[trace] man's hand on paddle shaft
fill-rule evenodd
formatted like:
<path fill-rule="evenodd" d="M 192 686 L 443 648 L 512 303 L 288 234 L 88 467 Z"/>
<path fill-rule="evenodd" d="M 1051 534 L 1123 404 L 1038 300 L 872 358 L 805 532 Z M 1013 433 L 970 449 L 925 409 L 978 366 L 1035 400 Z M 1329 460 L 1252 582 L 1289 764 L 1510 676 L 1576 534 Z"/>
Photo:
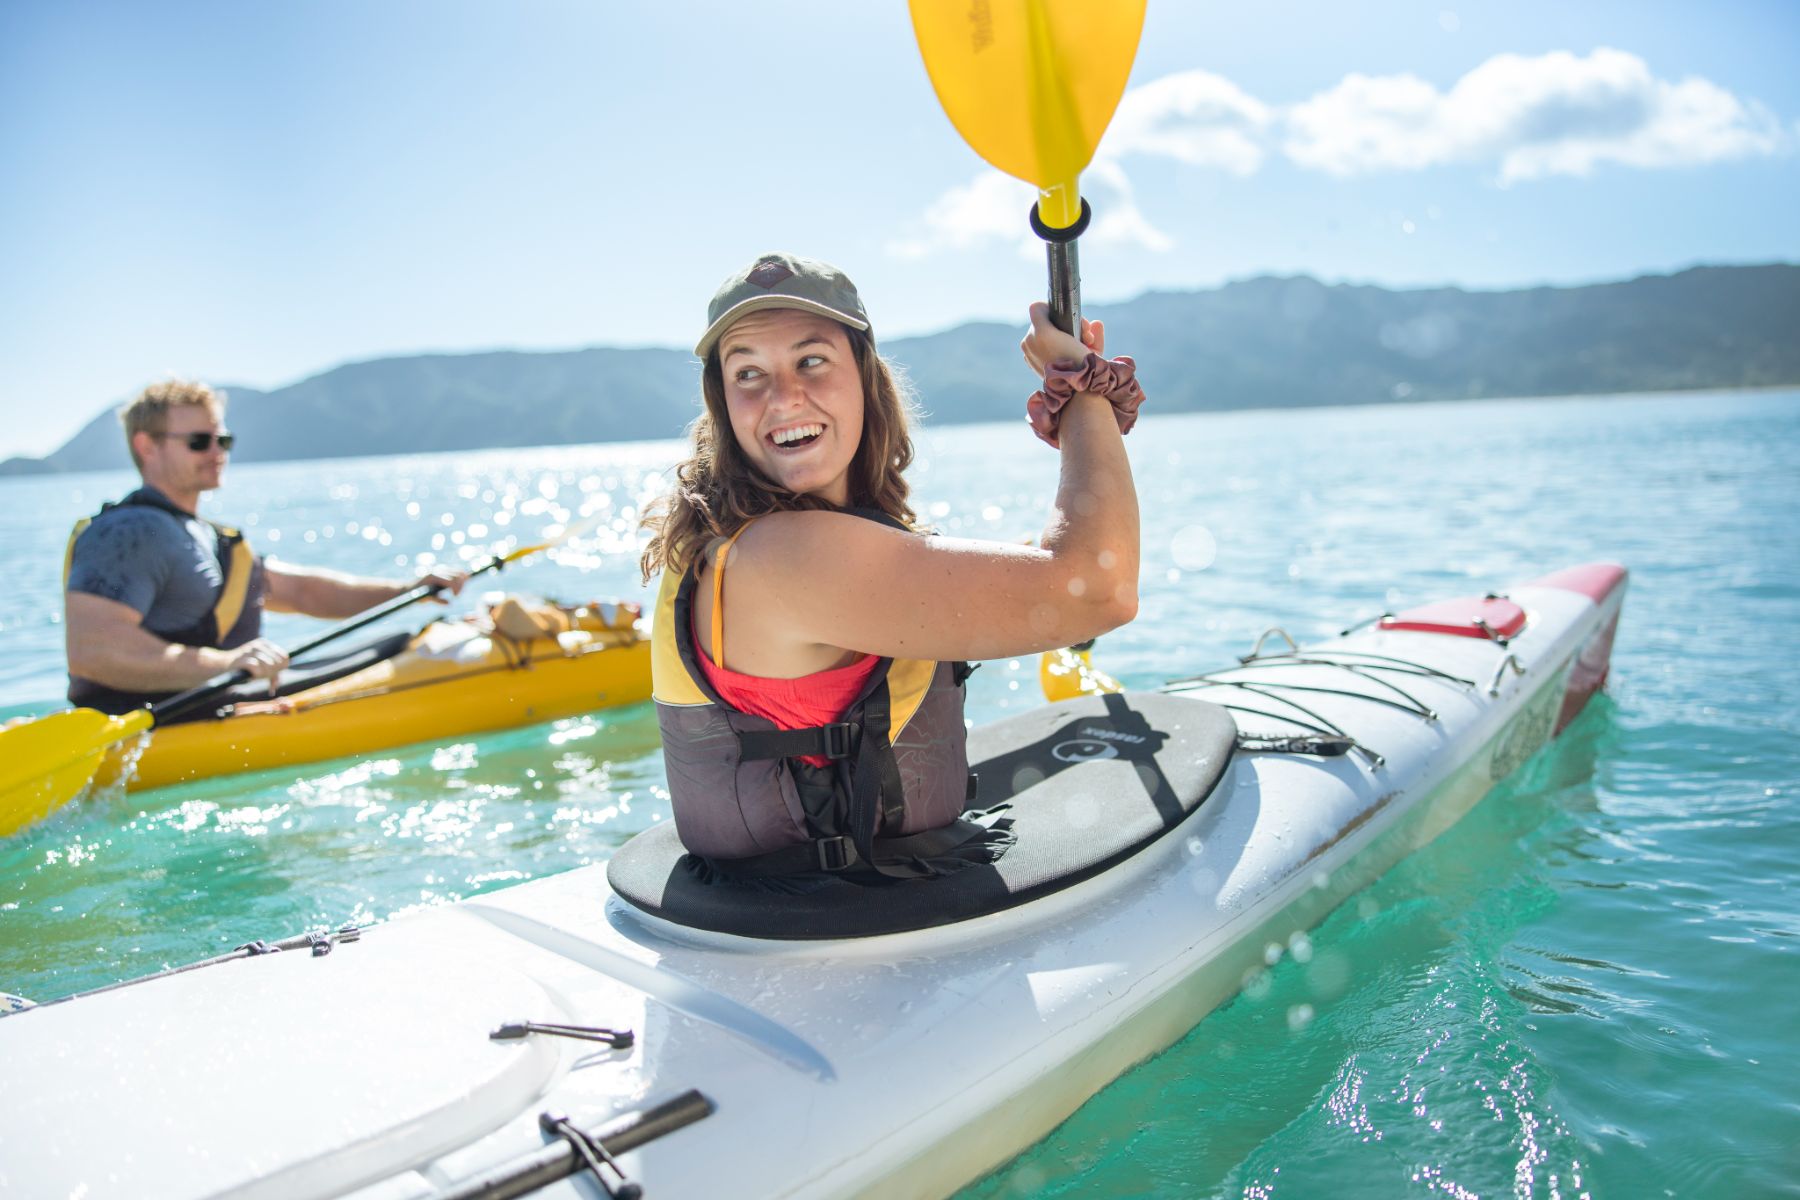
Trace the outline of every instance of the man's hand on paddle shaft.
<path fill-rule="evenodd" d="M 437 568 L 423 574 L 403 591 L 420 586 L 431 586 L 441 589 L 430 598 L 437 604 L 447 604 L 450 597 L 459 594 L 469 577 L 468 571 Z"/>
<path fill-rule="evenodd" d="M 244 671 L 253 678 L 271 680 L 272 687 L 280 672 L 289 665 L 289 654 L 278 645 L 267 639 L 259 638 L 238 647 L 216 652 L 229 657 L 224 671 Z"/>

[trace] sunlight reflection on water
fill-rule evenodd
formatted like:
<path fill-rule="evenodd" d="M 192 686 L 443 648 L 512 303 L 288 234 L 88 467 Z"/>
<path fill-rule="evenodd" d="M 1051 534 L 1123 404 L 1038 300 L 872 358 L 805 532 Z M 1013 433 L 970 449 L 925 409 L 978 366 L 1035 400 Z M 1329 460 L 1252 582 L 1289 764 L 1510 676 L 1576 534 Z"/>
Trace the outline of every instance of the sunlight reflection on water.
<path fill-rule="evenodd" d="M 1603 557 L 1630 564 L 1634 581 L 1616 654 L 1613 693 L 1523 780 L 1254 972 L 1246 992 L 1167 1053 L 1128 1075 L 971 1196 L 1526 1195 L 1773 1194 L 1800 1126 L 1788 1092 L 1800 1055 L 1767 998 L 1794 993 L 1793 779 L 1800 778 L 1792 684 L 1800 659 L 1769 632 L 1800 620 L 1800 557 L 1792 553 L 1792 515 L 1800 506 L 1800 397 L 1777 395 L 1492 403 L 1149 418 L 1128 444 L 1140 475 L 1144 552 L 1139 620 L 1100 641 L 1095 663 L 1134 687 L 1230 661 L 1271 624 L 1312 639 L 1379 612 Z M 309 926 L 374 920 L 595 861 L 669 814 L 653 712 L 642 705 L 530 729 L 387 753 L 360 764 L 211 781 L 157 794 L 102 798 L 0 845 L 0 989 L 46 998 Z M 636 521 L 680 447 L 661 443 L 236 467 L 213 513 L 243 522 L 261 548 L 352 572 L 399 574 L 542 539 L 563 524 L 599 517 L 592 536 L 508 568 L 491 586 L 578 600 L 638 597 Z M 61 691 L 60 562 L 69 522 L 127 489 L 119 475 L 4 481 L 0 551 L 17 570 L 0 675 L 0 715 L 51 708 Z M 1011 426 L 924 431 L 913 502 L 945 534 L 1014 538 L 1037 534 L 1056 479 L 1057 456 Z M 978 721 L 1040 702 L 1032 663 L 1000 661 L 973 676 L 969 715 Z M 290 641 L 316 626 L 278 616 L 269 631 Z"/>

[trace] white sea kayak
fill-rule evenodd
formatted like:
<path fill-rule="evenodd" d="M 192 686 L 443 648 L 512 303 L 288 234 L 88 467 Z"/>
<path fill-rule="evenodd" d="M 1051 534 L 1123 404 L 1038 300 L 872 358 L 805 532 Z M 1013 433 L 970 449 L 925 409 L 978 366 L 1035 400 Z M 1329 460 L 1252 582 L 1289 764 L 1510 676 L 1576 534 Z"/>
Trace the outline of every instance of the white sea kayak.
<path fill-rule="evenodd" d="M 982 807 L 1006 802 L 1018 843 L 996 864 L 929 881 L 870 888 L 834 881 L 798 896 L 700 882 L 684 864 L 667 822 L 634 840 L 605 867 L 585 868 L 352 933 L 322 934 L 0 1018 L 0 1063 L 12 1102 L 0 1127 L 0 1195 L 41 1196 L 595 1196 L 599 1187 L 654 1197 L 936 1196 L 976 1179 L 1042 1136 L 1126 1068 L 1171 1044 L 1345 898 L 1452 823 L 1566 725 L 1604 681 L 1626 587 L 1623 568 L 1593 563 L 1511 589 L 1400 613 L 1302 650 L 1274 631 L 1239 665 L 1153 692 L 1079 698 L 984 727 L 970 735 Z"/>

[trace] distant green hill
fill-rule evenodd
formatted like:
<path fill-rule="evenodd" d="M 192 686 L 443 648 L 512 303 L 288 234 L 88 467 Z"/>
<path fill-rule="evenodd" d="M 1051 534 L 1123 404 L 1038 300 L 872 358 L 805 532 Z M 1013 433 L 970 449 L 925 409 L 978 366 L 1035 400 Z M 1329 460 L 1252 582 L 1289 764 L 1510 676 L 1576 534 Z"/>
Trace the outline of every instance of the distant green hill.
<path fill-rule="evenodd" d="M 1121 304 L 1092 306 L 1088 315 L 1105 319 L 1112 349 L 1135 355 L 1157 412 L 1800 384 L 1800 265 L 1702 267 L 1603 285 L 1490 292 L 1322 284 L 1307 277 L 1250 279 L 1207 291 L 1150 293 Z M 568 352 L 501 352 L 392 358 L 345 365 L 271 392 L 230 386 L 232 427 L 243 437 L 238 462 L 650 439 L 678 436 L 696 411 L 699 368 L 690 355 L 677 350 L 595 348 Z M 884 352 L 907 369 L 931 423 L 1019 419 L 1029 384 L 1018 356 L 1018 326 L 975 322 L 934 335 L 885 341 Z M 116 420 L 106 411 L 48 458 L 0 462 L 0 475 L 113 468 L 129 465 Z"/>

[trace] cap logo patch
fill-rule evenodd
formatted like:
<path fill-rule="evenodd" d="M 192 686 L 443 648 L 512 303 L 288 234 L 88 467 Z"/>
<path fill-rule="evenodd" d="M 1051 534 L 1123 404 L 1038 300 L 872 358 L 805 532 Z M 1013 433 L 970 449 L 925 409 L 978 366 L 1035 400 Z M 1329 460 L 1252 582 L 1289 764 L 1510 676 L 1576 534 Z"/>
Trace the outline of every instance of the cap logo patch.
<path fill-rule="evenodd" d="M 770 289 L 793 276 L 794 272 L 784 265 L 774 261 L 764 261 L 756 266 L 746 277 L 747 282 L 765 290 Z"/>

